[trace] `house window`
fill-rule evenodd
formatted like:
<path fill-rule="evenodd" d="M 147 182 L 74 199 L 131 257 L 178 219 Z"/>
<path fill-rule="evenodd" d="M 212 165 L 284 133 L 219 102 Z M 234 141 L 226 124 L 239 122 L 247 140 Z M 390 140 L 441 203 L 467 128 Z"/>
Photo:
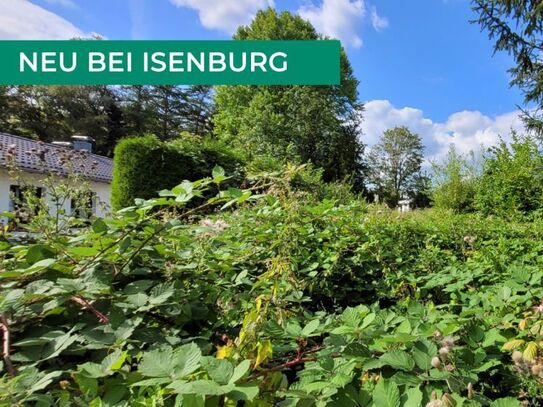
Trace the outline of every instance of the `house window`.
<path fill-rule="evenodd" d="M 71 213 L 74 217 L 83 219 L 87 219 L 95 213 L 96 199 L 96 192 L 86 192 L 80 194 L 80 196 L 76 198 L 72 198 L 71 203 Z"/>
<path fill-rule="evenodd" d="M 32 196 L 38 199 L 41 199 L 43 195 L 43 188 L 39 187 L 34 187 L 14 185 L 10 185 L 10 190 L 9 211 L 14 213 L 21 223 L 25 223 L 29 221 L 31 214 L 31 210 L 29 207 L 28 197 Z M 39 210 L 39 205 L 36 205 L 34 209 L 34 215 L 36 215 Z"/>

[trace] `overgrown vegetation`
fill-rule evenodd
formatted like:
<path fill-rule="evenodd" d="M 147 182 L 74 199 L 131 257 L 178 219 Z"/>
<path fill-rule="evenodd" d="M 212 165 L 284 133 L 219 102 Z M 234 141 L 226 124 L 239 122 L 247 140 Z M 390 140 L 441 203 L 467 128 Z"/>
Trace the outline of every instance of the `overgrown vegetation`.
<path fill-rule="evenodd" d="M 540 406 L 543 399 L 543 160 L 537 142 L 521 135 L 486 152 L 480 167 L 451 149 L 445 163 L 434 165 L 433 186 L 421 172 L 423 147 L 419 136 L 402 127 L 387 131 L 372 152 L 375 168 L 364 168 L 356 128 L 360 113 L 354 77 L 343 54 L 343 81 L 340 87 L 222 87 L 217 93 L 216 137 L 211 139 L 206 100 L 208 89 L 192 89 L 201 99 L 176 87 L 136 87 L 115 89 L 131 101 L 120 117 L 110 105 L 107 133 L 115 139 L 116 118 L 129 117 L 130 133 L 159 135 L 125 139 L 116 147 L 113 204 L 118 210 L 108 218 L 80 219 L 48 212 L 43 200 L 29 194 L 19 203 L 38 215 L 23 237 L 4 230 L 0 236 L 0 328 L 2 340 L 0 406 L 158 406 L 221 407 L 230 406 L 363 407 Z M 538 55 L 522 55 L 524 39 L 507 32 L 498 15 L 528 22 L 526 47 L 533 50 L 534 33 L 540 33 L 541 4 L 500 1 L 480 10 L 482 23 L 499 37 L 498 48 L 512 50 L 519 65 L 517 82 L 527 79 L 528 62 Z M 235 35 L 241 39 L 290 38 L 321 38 L 308 23 L 289 14 L 267 10 Z M 434 208 L 402 214 L 388 208 L 407 196 L 421 207 L 430 195 Z M 364 175 L 371 177 L 366 185 L 388 205 L 369 204 L 359 192 Z M 51 183 L 58 200 L 79 196 L 72 186 Z M 23 87 L 0 93 L 0 107 L 13 102 L 13 92 L 40 90 Z M 0 115 L 0 123 L 23 127 L 18 115 Z M 180 113 L 196 100 L 204 103 L 184 119 Z M 533 93 L 539 80 L 530 77 L 525 88 Z M 107 88 L 94 88 L 92 95 L 108 97 Z M 63 110 L 39 108 L 40 114 L 57 114 Z M 181 129 L 194 132 L 168 142 Z M 103 123 L 103 108 L 97 107 L 94 118 Z M 536 5 L 529 15 L 520 3 Z"/>
<path fill-rule="evenodd" d="M 0 395 L 1 405 L 184 406 L 312 406 L 415 406 L 426 405 L 503 406 L 536 405 L 541 398 L 543 265 L 543 220 L 525 223 L 429 210 L 402 217 L 384 207 L 370 206 L 350 195 L 340 203 L 292 187 L 303 169 L 292 167 L 281 176 L 269 174 L 253 178 L 245 190 L 221 187 L 227 180 L 222 168 L 215 167 L 212 178 L 183 183 L 151 200 L 140 200 L 109 219 L 98 219 L 75 235 L 63 235 L 22 243 L 6 235 L 1 242 L 2 256 L 0 319 L 5 347 Z M 212 190 L 221 190 L 217 197 L 201 200 Z"/>

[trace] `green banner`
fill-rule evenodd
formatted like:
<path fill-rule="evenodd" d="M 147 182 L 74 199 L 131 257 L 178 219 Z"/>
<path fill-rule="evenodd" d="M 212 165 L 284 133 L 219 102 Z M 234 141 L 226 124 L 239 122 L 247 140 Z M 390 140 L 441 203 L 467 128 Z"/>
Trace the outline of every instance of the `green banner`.
<path fill-rule="evenodd" d="M 340 78 L 340 42 L 335 40 L 300 41 L 115 41 L 72 40 L 68 41 L 0 41 L 0 85 L 88 85 L 103 84 L 134 85 L 138 84 L 163 85 L 169 84 L 204 85 L 338 85 Z"/>

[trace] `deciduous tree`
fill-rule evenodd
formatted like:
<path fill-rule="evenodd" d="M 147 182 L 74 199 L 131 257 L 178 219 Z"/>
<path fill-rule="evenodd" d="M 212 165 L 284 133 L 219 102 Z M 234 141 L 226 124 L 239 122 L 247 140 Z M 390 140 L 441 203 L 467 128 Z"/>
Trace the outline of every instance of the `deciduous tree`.
<path fill-rule="evenodd" d="M 337 86 L 224 86 L 218 88 L 216 96 L 216 114 L 214 118 L 215 134 L 233 144 L 260 155 L 269 154 L 279 159 L 310 162 L 324 169 L 323 179 L 327 181 L 360 174 L 360 154 L 363 149 L 357 129 L 362 107 L 357 98 L 357 89 L 358 81 L 354 78 L 352 69 L 345 53 L 341 51 L 341 83 Z M 258 13 L 251 24 L 239 28 L 234 38 L 241 40 L 315 40 L 322 39 L 310 23 L 288 12 L 277 13 L 272 8 Z"/>
<path fill-rule="evenodd" d="M 423 145 L 420 136 L 413 133 L 406 127 L 397 127 L 384 132 L 378 144 L 371 149 L 368 158 L 371 168 L 369 177 L 371 185 L 380 199 L 392 207 L 397 205 L 398 201 L 404 196 L 414 197 L 417 193 L 417 185 L 420 184 L 421 166 L 423 159 Z"/>

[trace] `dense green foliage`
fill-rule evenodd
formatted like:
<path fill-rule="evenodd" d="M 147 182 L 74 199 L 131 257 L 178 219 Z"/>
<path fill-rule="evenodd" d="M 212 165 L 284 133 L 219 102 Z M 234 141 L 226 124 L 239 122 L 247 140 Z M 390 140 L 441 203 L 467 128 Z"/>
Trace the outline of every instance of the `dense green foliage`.
<path fill-rule="evenodd" d="M 452 144 L 443 163 L 433 163 L 433 178 L 435 186 L 432 192 L 432 202 L 434 207 L 442 209 L 449 209 L 457 213 L 466 212 L 473 210 L 477 178 L 477 171 L 473 163 L 468 162 L 467 158 L 459 155 Z"/>
<path fill-rule="evenodd" d="M 530 213 L 543 209 L 543 155 L 539 152 L 537 144 L 531 138 L 524 138 L 513 135 L 513 142 L 509 145 L 502 141 L 499 146 L 490 149 L 490 155 L 485 159 L 483 173 L 478 181 L 475 199 L 476 208 L 485 214 L 495 214 L 503 216 L 511 216 Z"/>
<path fill-rule="evenodd" d="M 199 135 L 208 134 L 211 130 L 210 117 L 212 113 L 211 88 L 200 86 L 187 87 L 171 86 L 0 86 L 0 131 L 37 139 L 48 142 L 66 140 L 76 133 L 93 137 L 96 141 L 96 150 L 99 154 L 111 156 L 117 141 L 126 136 L 140 136 L 144 134 L 154 134 L 162 140 L 168 140 L 179 136 L 181 132 L 186 131 Z"/>
<path fill-rule="evenodd" d="M 112 188 L 112 206 L 117 209 L 132 205 L 137 197 L 145 199 L 156 196 L 159 190 L 172 187 L 178 184 L 183 180 L 197 180 L 210 173 L 212 168 L 219 165 L 226 169 L 239 181 L 243 171 L 242 158 L 220 142 L 214 140 L 206 139 L 185 135 L 185 137 L 171 142 L 163 142 L 154 136 L 123 139 L 115 148 L 114 169 Z"/>
<path fill-rule="evenodd" d="M 90 228 L 75 235 L 21 243 L 7 234 L 0 242 L 2 266 L 0 300 L 0 326 L 10 337 L 0 385 L 0 405 L 12 405 L 171 406 L 396 406 L 520 406 L 519 400 L 537 406 L 541 398 L 542 325 L 543 222 L 515 223 L 469 215 L 427 211 L 405 216 L 352 199 L 340 204 L 291 189 L 296 169 L 280 179 L 270 174 L 253 180 L 249 190 L 223 189 L 219 196 L 190 209 L 185 205 L 226 181 L 222 169 L 215 167 L 212 179 L 180 184 L 157 199 L 139 202 L 108 219 L 96 219 Z"/>
<path fill-rule="evenodd" d="M 323 178 L 327 181 L 351 177 L 360 184 L 362 144 L 359 140 L 359 128 L 361 106 L 357 99 L 357 83 L 346 55 L 342 50 L 341 57 L 341 85 L 335 86 L 220 86 L 215 97 L 216 113 L 213 119 L 217 136 L 234 145 L 243 147 L 256 156 L 270 155 L 279 159 L 305 163 L 309 161 L 324 170 Z M 250 26 L 239 28 L 234 38 L 241 40 L 314 40 L 322 38 L 308 22 L 288 12 L 277 13 L 272 9 L 258 12 Z"/>

